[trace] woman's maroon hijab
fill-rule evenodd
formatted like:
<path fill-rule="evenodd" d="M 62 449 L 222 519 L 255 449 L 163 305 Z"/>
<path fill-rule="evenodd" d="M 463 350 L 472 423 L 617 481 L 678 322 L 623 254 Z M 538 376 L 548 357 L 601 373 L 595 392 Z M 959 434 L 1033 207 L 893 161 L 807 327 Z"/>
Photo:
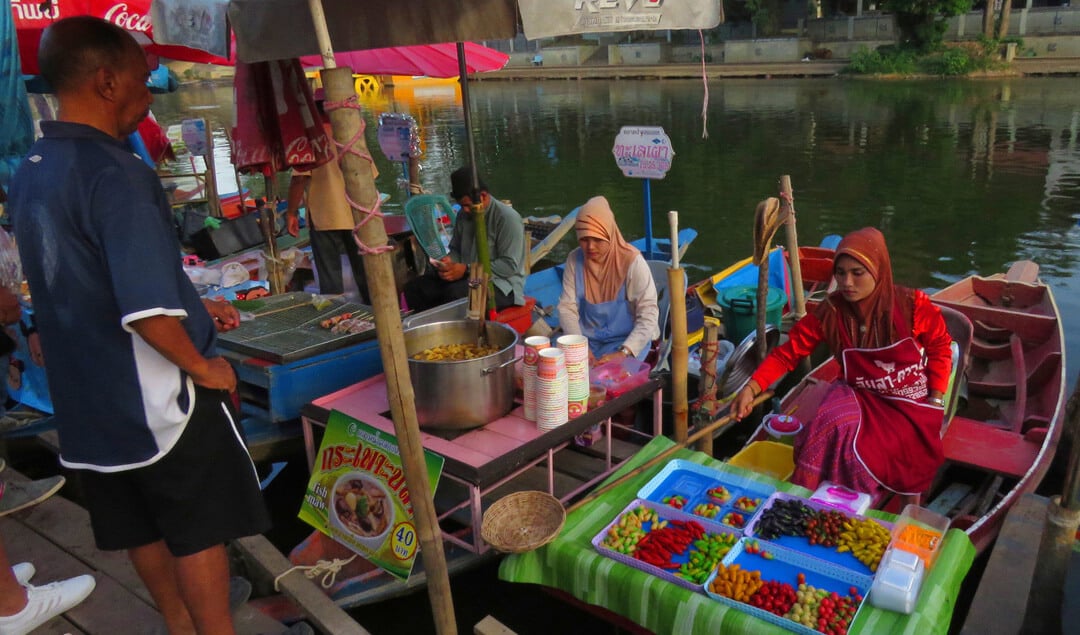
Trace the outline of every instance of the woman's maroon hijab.
<path fill-rule="evenodd" d="M 843 255 L 853 258 L 866 268 L 875 281 L 875 287 L 868 297 L 856 303 L 848 302 L 841 293 L 835 292 L 822 304 L 818 314 L 832 352 L 837 353 L 845 348 L 844 339 L 858 347 L 875 348 L 892 344 L 897 338 L 899 325 L 910 324 L 910 320 L 898 320 L 894 309 L 900 300 L 902 313 L 910 313 L 909 292 L 894 286 L 891 261 L 883 234 L 875 228 L 867 227 L 849 233 L 839 242 L 834 259 L 834 267 L 837 258 Z M 848 338 L 841 338 L 845 332 Z"/>

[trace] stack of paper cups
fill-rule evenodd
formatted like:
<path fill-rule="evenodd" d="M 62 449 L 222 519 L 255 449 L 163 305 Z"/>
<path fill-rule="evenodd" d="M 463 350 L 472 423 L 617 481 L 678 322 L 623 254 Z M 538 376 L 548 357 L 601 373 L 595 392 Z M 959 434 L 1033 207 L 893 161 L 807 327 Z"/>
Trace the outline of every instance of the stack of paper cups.
<path fill-rule="evenodd" d="M 523 386 L 524 414 L 525 418 L 531 421 L 536 421 L 536 385 L 538 357 L 540 351 L 550 347 L 550 338 L 543 336 L 531 336 L 524 339 L 523 372 Z"/>
<path fill-rule="evenodd" d="M 586 412 L 590 390 L 588 361 L 589 357 L 588 339 L 582 335 L 565 335 L 557 338 L 557 346 L 564 352 L 568 381 L 568 418 L 574 418 Z"/>
<path fill-rule="evenodd" d="M 536 388 L 536 420 L 538 429 L 548 431 L 568 422 L 568 407 L 567 394 L 568 386 L 564 352 L 557 348 L 546 348 L 539 352 L 537 367 Z"/>

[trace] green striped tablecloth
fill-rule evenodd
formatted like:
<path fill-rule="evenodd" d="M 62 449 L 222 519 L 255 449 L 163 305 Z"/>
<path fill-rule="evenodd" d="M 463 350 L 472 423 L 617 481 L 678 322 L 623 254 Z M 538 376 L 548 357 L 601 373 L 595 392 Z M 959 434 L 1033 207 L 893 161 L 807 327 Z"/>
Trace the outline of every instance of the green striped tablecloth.
<path fill-rule="evenodd" d="M 599 554 L 589 541 L 635 498 L 636 492 L 663 468 L 666 462 L 661 462 L 568 515 L 564 529 L 555 541 L 533 552 L 508 556 L 501 563 L 499 577 L 507 581 L 540 584 L 560 589 L 587 603 L 603 607 L 659 634 L 720 633 L 785 633 L 781 628 L 712 600 L 702 592 L 696 593 Z M 946 536 L 934 567 L 925 579 L 915 611 L 909 615 L 876 609 L 866 602 L 852 627 L 851 633 L 909 633 L 914 634 L 947 633 L 960 586 L 974 559 L 974 547 L 963 531 L 951 530 Z M 793 494 L 808 496 L 811 492 L 794 484 L 784 483 L 716 461 L 701 453 L 683 449 L 672 457 L 731 471 Z M 611 478 L 613 480 L 674 445 L 670 439 L 659 437 L 652 441 Z M 870 512 L 874 516 L 891 519 L 889 514 Z"/>

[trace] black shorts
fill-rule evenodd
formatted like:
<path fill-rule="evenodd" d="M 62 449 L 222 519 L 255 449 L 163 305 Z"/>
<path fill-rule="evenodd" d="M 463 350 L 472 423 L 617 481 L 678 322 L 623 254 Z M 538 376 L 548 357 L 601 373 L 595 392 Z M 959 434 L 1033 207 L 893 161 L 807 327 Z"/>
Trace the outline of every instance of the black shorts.
<path fill-rule="evenodd" d="M 188 556 L 235 538 L 263 533 L 271 527 L 253 462 L 241 439 L 239 426 L 228 392 L 196 387 L 194 411 L 176 444 L 163 458 L 145 467 L 110 473 L 82 470 L 78 473 L 98 548 L 104 550 L 130 549 L 164 540 L 174 557 Z"/>

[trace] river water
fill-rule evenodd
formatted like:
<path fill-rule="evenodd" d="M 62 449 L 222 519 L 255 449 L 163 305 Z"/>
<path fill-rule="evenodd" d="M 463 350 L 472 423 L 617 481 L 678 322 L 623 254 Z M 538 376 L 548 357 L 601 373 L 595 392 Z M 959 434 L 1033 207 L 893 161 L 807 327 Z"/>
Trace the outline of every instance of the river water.
<path fill-rule="evenodd" d="M 821 79 L 715 81 L 708 86 L 707 139 L 702 139 L 704 88 L 698 81 L 592 81 L 480 82 L 469 85 L 479 167 L 493 194 L 511 201 L 524 216 L 564 214 L 597 193 L 610 199 L 624 234 L 633 239 L 644 235 L 643 182 L 621 176 L 611 150 L 621 125 L 663 126 L 677 154 L 665 179 L 651 182 L 652 212 L 656 235 L 667 233 L 666 211 L 678 210 L 681 224 L 700 232 L 684 260 L 693 281 L 751 254 L 753 212 L 759 200 L 776 194 L 778 177 L 791 175 L 801 244 L 816 244 L 824 237 L 868 225 L 880 227 L 888 238 L 896 279 L 915 287 L 940 288 L 971 273 L 997 273 L 1019 258 L 1038 261 L 1043 278 L 1053 286 L 1064 322 L 1070 390 L 1080 369 L 1080 120 L 1076 78 L 884 81 Z M 423 147 L 421 182 L 430 192 L 448 192 L 450 171 L 465 162 L 466 150 L 460 95 L 452 85 L 388 91 L 364 99 L 367 138 L 380 170 L 379 189 L 392 195 L 386 209 L 400 211 L 404 197 L 400 167 L 383 158 L 374 141 L 379 112 L 409 112 L 420 124 Z M 468 629 L 496 604 L 507 605 L 497 616 L 520 632 L 584 632 L 600 626 L 529 587 L 495 582 L 492 566 L 469 575 L 491 602 L 465 600 L 455 577 L 455 598 L 461 627 Z M 215 133 L 220 191 L 236 190 L 224 130 L 233 121 L 231 86 L 190 85 L 171 95 L 159 96 L 153 109 L 163 124 L 175 124 L 187 117 L 206 117 Z M 424 632 L 432 622 L 424 593 L 402 601 L 354 611 L 358 620 L 373 632 Z"/>
<path fill-rule="evenodd" d="M 473 82 L 469 85 L 479 167 L 493 194 L 511 201 L 524 216 L 564 214 L 597 193 L 608 197 L 627 238 L 644 236 L 644 181 L 623 177 L 612 156 L 613 141 L 622 125 L 662 125 L 676 153 L 666 178 L 650 182 L 654 234 L 667 234 L 667 210 L 678 210 L 681 225 L 697 229 L 700 235 L 685 257 L 691 282 L 751 253 L 753 214 L 757 202 L 776 193 L 778 176 L 791 175 L 801 244 L 817 244 L 823 236 L 873 224 L 886 233 L 897 279 L 912 286 L 939 288 L 970 273 L 993 274 L 1019 258 L 1039 261 L 1042 275 L 1053 287 L 1065 320 L 1070 388 L 1080 370 L 1080 279 L 1080 106 L 1074 97 L 1080 82 L 1074 78 L 1015 79 L 883 81 L 819 79 L 713 81 L 708 87 L 707 121 L 701 118 L 705 90 L 699 81 L 604 80 L 600 81 Z M 449 192 L 449 173 L 467 157 L 460 93 L 453 85 L 387 90 L 363 100 L 367 139 L 380 169 L 379 188 L 393 196 L 385 208 L 400 211 L 405 195 L 401 167 L 384 158 L 375 141 L 379 112 L 410 113 L 419 123 L 423 147 L 421 182 L 427 191 Z M 232 86 L 199 84 L 157 98 L 153 111 L 164 124 L 174 124 L 187 117 L 205 116 L 215 132 L 220 191 L 236 190 L 224 129 L 233 122 Z"/>

